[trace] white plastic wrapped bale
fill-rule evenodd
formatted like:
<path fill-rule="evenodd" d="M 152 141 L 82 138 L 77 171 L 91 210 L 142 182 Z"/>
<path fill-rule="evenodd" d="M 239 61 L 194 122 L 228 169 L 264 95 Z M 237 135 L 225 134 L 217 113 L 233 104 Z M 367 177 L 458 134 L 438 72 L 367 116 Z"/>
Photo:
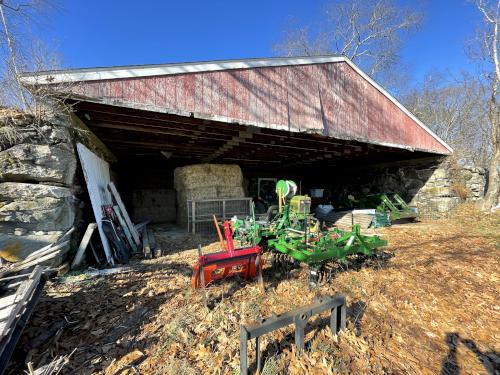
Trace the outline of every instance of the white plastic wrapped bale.
<path fill-rule="evenodd" d="M 238 165 L 212 164 L 197 164 L 183 167 L 179 167 L 174 170 L 174 186 L 176 191 L 177 201 L 177 223 L 183 226 L 187 226 L 187 200 L 200 200 L 220 198 L 240 198 L 244 197 L 243 180 L 241 169 Z"/>

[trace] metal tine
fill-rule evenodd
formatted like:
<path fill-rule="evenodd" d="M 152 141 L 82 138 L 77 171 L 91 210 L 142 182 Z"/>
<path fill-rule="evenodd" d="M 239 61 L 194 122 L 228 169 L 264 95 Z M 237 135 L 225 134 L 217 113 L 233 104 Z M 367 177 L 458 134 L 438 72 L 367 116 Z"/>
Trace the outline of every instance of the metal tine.
<path fill-rule="evenodd" d="M 255 262 L 257 269 L 257 271 L 258 283 L 261 289 L 264 290 L 264 286 L 263 279 L 261 261 L 261 257 L 259 254 L 256 258 Z"/>
<path fill-rule="evenodd" d="M 207 292 L 205 289 L 205 280 L 203 267 L 199 267 L 199 274 L 200 284 L 202 291 L 203 301 L 205 306 L 208 306 L 208 299 Z M 201 258 L 202 254 L 202 247 L 200 243 L 198 246 L 198 254 Z"/>

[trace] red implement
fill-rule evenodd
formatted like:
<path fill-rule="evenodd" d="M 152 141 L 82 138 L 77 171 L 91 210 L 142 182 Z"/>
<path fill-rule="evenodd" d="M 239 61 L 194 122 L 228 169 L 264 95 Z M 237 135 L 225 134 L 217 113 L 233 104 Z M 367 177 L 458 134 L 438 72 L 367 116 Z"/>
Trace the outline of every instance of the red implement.
<path fill-rule="evenodd" d="M 200 253 L 198 262 L 194 267 L 194 273 L 192 279 L 192 284 L 194 288 L 204 287 L 213 281 L 239 275 L 245 279 L 252 279 L 258 274 L 260 283 L 262 279 L 261 275 L 263 264 L 260 245 L 246 248 L 234 249 L 233 238 L 229 220 L 224 222 L 224 233 L 228 250 L 204 255 Z"/>

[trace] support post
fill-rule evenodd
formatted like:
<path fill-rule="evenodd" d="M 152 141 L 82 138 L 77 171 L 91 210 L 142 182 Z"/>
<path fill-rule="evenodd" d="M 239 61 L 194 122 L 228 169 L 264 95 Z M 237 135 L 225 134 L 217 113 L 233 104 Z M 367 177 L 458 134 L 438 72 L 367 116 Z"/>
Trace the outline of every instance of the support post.
<path fill-rule="evenodd" d="M 240 328 L 240 375 L 247 375 L 248 373 L 248 350 L 247 346 L 248 338 L 248 333 L 245 327 L 246 326 L 241 325 Z"/>
<path fill-rule="evenodd" d="M 192 210 L 191 209 L 192 217 L 192 233 L 195 234 L 196 232 L 196 216 L 195 209 L 196 205 L 194 199 L 192 202 L 191 200 Z"/>
<path fill-rule="evenodd" d="M 303 313 L 305 314 L 297 315 L 294 317 L 295 331 L 295 342 L 296 346 L 299 351 L 303 351 L 304 349 L 305 332 L 305 328 L 310 317 L 310 313 Z"/>
<path fill-rule="evenodd" d="M 247 326 L 240 325 L 240 374 L 248 375 L 248 340 L 256 338 L 256 351 L 257 371 L 260 372 L 262 360 L 260 350 L 260 336 L 281 328 L 285 327 L 291 324 L 295 324 L 295 343 L 299 351 L 304 350 L 305 344 L 305 328 L 312 315 L 320 314 L 325 311 L 331 311 L 330 322 L 330 326 L 335 334 L 345 328 L 346 308 L 346 300 L 344 295 L 337 295 L 336 296 L 320 297 L 313 303 L 307 306 L 278 315 L 273 314 L 270 318 L 261 319 L 260 323 Z"/>

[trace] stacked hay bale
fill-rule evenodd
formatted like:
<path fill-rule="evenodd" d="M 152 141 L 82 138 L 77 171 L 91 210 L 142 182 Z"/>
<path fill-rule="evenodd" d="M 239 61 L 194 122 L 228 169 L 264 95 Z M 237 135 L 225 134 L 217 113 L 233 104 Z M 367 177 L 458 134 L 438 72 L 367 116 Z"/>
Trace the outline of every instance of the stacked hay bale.
<path fill-rule="evenodd" d="M 211 164 L 197 164 L 183 167 L 179 167 L 174 170 L 174 185 L 177 196 L 177 223 L 182 226 L 186 226 L 188 217 L 187 208 L 187 200 L 199 200 L 219 198 L 241 198 L 245 196 L 243 185 L 243 178 L 241 168 L 237 165 Z"/>
<path fill-rule="evenodd" d="M 157 223 L 174 222 L 176 219 L 175 196 L 175 191 L 172 189 L 138 189 L 133 190 L 132 199 L 132 210 L 134 223 L 149 220 L 153 223 Z"/>

